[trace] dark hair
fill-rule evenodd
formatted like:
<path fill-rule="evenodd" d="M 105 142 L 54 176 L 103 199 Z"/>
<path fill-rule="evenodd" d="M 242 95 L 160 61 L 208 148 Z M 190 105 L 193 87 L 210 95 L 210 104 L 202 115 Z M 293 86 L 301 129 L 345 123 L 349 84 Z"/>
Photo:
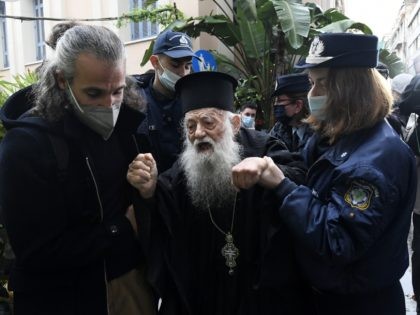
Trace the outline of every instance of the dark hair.
<path fill-rule="evenodd" d="M 144 112 L 146 111 L 147 102 L 142 92 L 141 94 L 138 88 L 137 81 L 134 77 L 127 75 L 126 78 L 126 87 L 124 91 L 124 98 L 123 100 L 124 104 L 139 111 Z"/>
<path fill-rule="evenodd" d="M 245 102 L 243 105 L 242 104 L 240 109 L 242 113 L 246 108 L 248 108 L 256 110 L 258 109 L 258 107 L 256 103 L 251 101 L 247 101 L 249 102 Z"/>
<path fill-rule="evenodd" d="M 296 114 L 296 120 L 300 121 L 308 117 L 310 113 L 308 101 L 308 96 L 307 98 L 308 92 L 300 92 L 298 93 L 283 93 L 294 102 L 298 101 L 296 100 L 300 100 L 303 102 L 303 106 L 301 111 L 300 112 Z"/>
<path fill-rule="evenodd" d="M 80 25 L 79 23 L 72 21 L 70 22 L 59 23 L 55 25 L 54 25 L 51 31 L 51 33 L 49 37 L 45 42 L 50 47 L 55 50 L 57 42 L 63 35 L 67 30 L 75 26 Z"/>

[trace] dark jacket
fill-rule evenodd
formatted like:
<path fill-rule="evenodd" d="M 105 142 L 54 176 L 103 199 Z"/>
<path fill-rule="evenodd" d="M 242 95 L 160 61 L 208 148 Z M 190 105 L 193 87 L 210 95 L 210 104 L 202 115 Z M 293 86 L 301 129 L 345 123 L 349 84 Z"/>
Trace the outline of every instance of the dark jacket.
<path fill-rule="evenodd" d="M 416 172 L 415 159 L 408 147 L 384 120 L 371 128 L 358 131 L 341 139 L 332 146 L 321 143 L 317 135 L 312 137 L 304 153 L 304 157 L 309 167 L 306 184 L 299 186 L 286 179 L 278 186 L 277 191 L 280 217 L 287 225 L 299 243 L 298 250 L 299 262 L 314 288 L 323 295 L 341 295 L 353 305 L 348 314 L 365 314 L 369 305 L 361 305 L 356 296 L 362 297 L 377 291 L 396 285 L 408 266 L 407 237 L 410 225 L 410 219 L 416 195 Z M 393 298 L 400 299 L 402 294 L 380 302 L 383 308 L 387 309 Z M 395 314 L 390 310 L 383 312 L 377 310 L 378 314 Z M 331 296 L 330 303 L 339 299 Z"/>
<path fill-rule="evenodd" d="M 270 130 L 269 135 L 278 139 L 279 139 L 285 143 L 288 149 L 292 152 L 302 152 L 308 140 L 313 133 L 312 130 L 308 124 L 302 124 L 299 128 L 300 137 L 293 130 L 293 126 L 285 125 L 280 122 L 276 122 L 272 129 Z"/>
<path fill-rule="evenodd" d="M 224 235 L 214 227 L 210 219 L 208 209 L 196 209 L 189 200 L 185 176 L 178 161 L 172 168 L 159 176 L 157 188 L 154 198 L 146 200 L 140 198 L 135 203 L 136 215 L 139 224 L 140 238 L 146 251 L 149 268 L 149 279 L 162 299 L 160 314 L 183 315 L 232 314 L 239 315 L 256 314 L 265 315 L 278 314 L 287 315 L 312 314 L 313 307 L 308 300 L 308 290 L 297 269 L 293 253 L 294 243 L 285 227 L 275 216 L 273 198 L 260 186 L 238 192 L 233 231 L 234 241 L 240 252 L 234 274 L 230 276 L 220 249 L 226 243 Z M 305 170 L 298 156 L 287 152 L 283 144 L 261 132 L 242 128 L 238 140 L 243 146 L 243 158 L 268 155 L 277 163 L 296 181 L 304 179 Z M 214 213 L 215 219 L 225 230 L 230 224 L 232 216 L 232 207 L 227 207 L 222 210 Z"/>
<path fill-rule="evenodd" d="M 420 75 L 415 75 L 406 87 L 401 95 L 400 99 L 397 105 L 398 105 L 401 114 L 407 116 L 408 116 L 412 113 L 420 114 Z"/>
<path fill-rule="evenodd" d="M 420 75 L 415 75 L 412 79 L 403 92 L 400 99 L 398 103 L 399 112 L 408 119 L 409 115 L 413 113 L 420 115 Z M 410 132 L 410 136 L 405 138 L 405 140 L 415 154 L 415 155 L 420 156 L 420 129 L 418 126 L 420 119 L 418 118 L 413 131 Z"/>
<path fill-rule="evenodd" d="M 107 314 L 106 297 L 106 279 L 110 280 L 123 274 L 137 266 L 142 256 L 130 223 L 125 216 L 126 209 L 131 202 L 125 177 L 128 165 L 136 154 L 134 142 L 132 136 L 144 115 L 122 106 L 114 133 L 109 140 L 105 141 L 83 125 L 69 113 L 59 122 L 50 123 L 43 119 L 21 111 L 31 107 L 27 88 L 18 92 L 10 98 L 0 111 L 0 117 L 8 131 L 0 146 L 0 206 L 12 247 L 16 256 L 15 264 L 10 276 L 9 285 L 17 297 L 28 296 L 35 301 L 45 301 L 45 315 L 50 309 L 57 314 Z M 59 175 L 57 166 L 58 162 L 50 135 L 60 138 L 67 152 L 63 158 L 68 158 L 67 167 Z M 21 305 L 18 297 L 14 304 L 21 314 L 31 314 L 31 305 Z"/>
<path fill-rule="evenodd" d="M 165 97 L 164 95 L 160 94 L 153 89 L 154 73 L 133 76 L 137 81 L 139 93 L 147 102 L 146 109 L 146 117 L 140 125 L 138 129 L 139 145 L 139 150 L 144 153 L 148 152 L 152 153 L 156 161 L 159 173 L 169 169 L 176 160 L 181 150 L 182 146 L 181 121 L 183 116 L 181 105 L 178 99 Z"/>

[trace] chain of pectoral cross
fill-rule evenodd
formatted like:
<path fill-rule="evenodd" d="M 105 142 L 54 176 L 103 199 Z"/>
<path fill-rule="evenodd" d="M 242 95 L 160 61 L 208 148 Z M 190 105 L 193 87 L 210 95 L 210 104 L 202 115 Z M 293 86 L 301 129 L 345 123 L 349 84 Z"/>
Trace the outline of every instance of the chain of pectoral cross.
<path fill-rule="evenodd" d="M 233 268 L 237 266 L 236 259 L 239 255 L 239 249 L 235 246 L 233 238 L 233 229 L 235 217 L 237 193 L 235 193 L 233 208 L 232 215 L 230 230 L 227 232 L 223 231 L 217 224 L 214 219 L 211 210 L 209 203 L 208 208 L 210 219 L 215 228 L 221 232 L 225 237 L 226 244 L 222 247 L 221 252 L 222 256 L 226 259 L 225 265 L 229 268 L 229 275 L 233 275 L 235 273 Z"/>

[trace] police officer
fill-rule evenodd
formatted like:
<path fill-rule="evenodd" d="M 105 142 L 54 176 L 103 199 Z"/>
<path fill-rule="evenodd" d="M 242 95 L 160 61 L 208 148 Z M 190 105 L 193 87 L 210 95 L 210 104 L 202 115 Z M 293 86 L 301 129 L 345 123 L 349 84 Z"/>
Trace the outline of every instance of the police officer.
<path fill-rule="evenodd" d="M 377 46 L 378 40 L 376 36 L 345 33 L 323 33 L 314 38 L 306 62 L 298 67 L 309 68 L 309 77 L 312 84 L 308 97 L 311 114 L 308 121 L 315 130 L 303 151 L 303 155 L 309 169 L 306 184 L 298 186 L 285 176 L 269 157 L 253 158 L 234 167 L 232 176 L 233 182 L 238 188 L 246 189 L 257 183 L 274 190 L 278 205 L 278 215 L 295 237 L 298 260 L 307 279 L 311 283 L 318 314 L 363 315 L 405 315 L 405 298 L 399 279 L 403 276 L 408 266 L 407 239 L 412 211 L 416 195 L 416 169 L 414 155 L 385 120 L 392 107 L 392 93 L 384 78 L 374 69 L 377 63 L 378 51 Z"/>
<path fill-rule="evenodd" d="M 192 58 L 197 57 L 193 51 L 191 39 L 184 33 L 167 30 L 158 35 L 155 41 L 152 54 L 149 60 L 154 68 L 154 72 L 146 73 L 145 75 L 135 76 L 138 82 L 140 96 L 147 100 L 146 113 L 147 117 L 139 127 L 140 140 L 139 149 L 142 152 L 152 152 L 156 160 L 159 172 L 161 172 L 171 167 L 180 152 L 182 145 L 180 126 L 180 121 L 182 117 L 181 104 L 176 98 L 174 86 L 178 79 L 190 73 L 192 68 Z"/>
<path fill-rule="evenodd" d="M 303 148 L 308 139 L 313 134 L 308 124 L 301 121 L 309 115 L 309 111 L 307 98 L 307 94 L 310 89 L 309 79 L 307 74 L 291 74 L 277 77 L 277 86 L 275 91 L 272 96 L 274 97 L 273 111 L 276 122 L 270 131 L 270 135 L 275 137 L 284 141 L 288 148 L 292 152 L 300 152 Z"/>

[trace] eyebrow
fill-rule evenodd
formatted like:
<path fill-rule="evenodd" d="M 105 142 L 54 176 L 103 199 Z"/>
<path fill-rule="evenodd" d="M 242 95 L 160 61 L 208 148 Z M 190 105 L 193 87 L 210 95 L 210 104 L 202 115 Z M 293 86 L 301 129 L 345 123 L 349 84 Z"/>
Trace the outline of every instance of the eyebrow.
<path fill-rule="evenodd" d="M 105 91 L 107 90 L 100 87 L 94 86 L 87 86 L 89 87 L 82 88 L 82 91 L 96 90 L 101 91 Z M 118 88 L 112 89 L 115 90 L 113 91 L 122 89 L 126 88 L 126 84 L 123 84 L 123 85 L 116 87 Z"/>

